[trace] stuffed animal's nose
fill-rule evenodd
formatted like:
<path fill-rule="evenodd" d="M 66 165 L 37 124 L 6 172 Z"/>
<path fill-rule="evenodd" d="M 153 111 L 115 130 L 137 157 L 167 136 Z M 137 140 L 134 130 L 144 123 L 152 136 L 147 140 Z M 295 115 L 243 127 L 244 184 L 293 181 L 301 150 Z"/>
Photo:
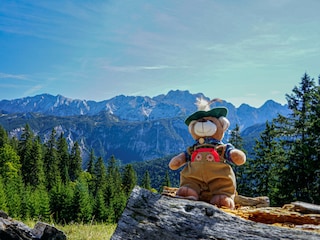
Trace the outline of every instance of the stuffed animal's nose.
<path fill-rule="evenodd" d="M 210 121 L 207 121 L 203 122 L 199 121 L 194 125 L 194 131 L 197 135 L 201 137 L 212 136 L 217 130 L 217 128 L 215 124 Z"/>

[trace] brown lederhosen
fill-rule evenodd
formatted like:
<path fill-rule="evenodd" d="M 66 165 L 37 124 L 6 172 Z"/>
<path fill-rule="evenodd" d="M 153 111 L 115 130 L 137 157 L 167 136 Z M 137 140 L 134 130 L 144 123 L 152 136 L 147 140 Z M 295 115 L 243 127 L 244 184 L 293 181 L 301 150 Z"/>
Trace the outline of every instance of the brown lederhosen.
<path fill-rule="evenodd" d="M 200 161 L 188 162 L 180 174 L 180 187 L 184 187 L 183 186 L 191 188 L 197 192 L 199 196 L 199 200 L 205 201 L 209 202 L 214 195 L 218 195 L 223 194 L 234 199 L 236 192 L 236 181 L 234 172 L 229 164 L 225 163 L 224 158 L 219 161 L 208 161 L 205 157 L 206 153 L 201 153 L 205 156 Z"/>

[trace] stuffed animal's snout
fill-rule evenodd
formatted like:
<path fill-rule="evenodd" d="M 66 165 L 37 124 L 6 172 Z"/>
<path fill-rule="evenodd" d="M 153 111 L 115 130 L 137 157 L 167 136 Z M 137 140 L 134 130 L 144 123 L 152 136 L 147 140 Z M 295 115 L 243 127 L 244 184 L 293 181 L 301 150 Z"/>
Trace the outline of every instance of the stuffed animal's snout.
<path fill-rule="evenodd" d="M 201 137 L 210 136 L 214 135 L 217 130 L 217 126 L 212 122 L 211 121 L 201 120 L 202 121 L 197 121 L 194 125 L 194 130 L 195 134 L 196 134 Z"/>

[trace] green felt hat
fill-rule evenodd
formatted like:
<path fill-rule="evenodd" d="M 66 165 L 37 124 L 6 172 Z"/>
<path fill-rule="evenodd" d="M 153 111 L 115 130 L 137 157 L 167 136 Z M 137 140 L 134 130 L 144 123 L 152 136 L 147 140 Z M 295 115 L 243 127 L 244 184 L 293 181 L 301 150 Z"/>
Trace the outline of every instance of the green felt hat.
<path fill-rule="evenodd" d="M 198 120 L 204 117 L 214 117 L 218 118 L 222 116 L 225 117 L 226 117 L 227 113 L 228 113 L 228 109 L 224 107 L 217 107 L 208 111 L 204 111 L 202 110 L 195 112 L 188 117 L 185 121 L 185 123 L 188 127 L 190 123 L 190 122 L 194 120 Z"/>

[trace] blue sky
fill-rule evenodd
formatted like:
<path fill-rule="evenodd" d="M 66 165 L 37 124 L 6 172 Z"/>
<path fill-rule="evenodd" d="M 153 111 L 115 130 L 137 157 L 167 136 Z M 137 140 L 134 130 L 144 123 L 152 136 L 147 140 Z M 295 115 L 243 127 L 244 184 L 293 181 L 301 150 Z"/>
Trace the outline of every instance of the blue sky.
<path fill-rule="evenodd" d="M 122 94 L 132 96 L 154 96 L 166 93 L 170 90 L 188 90 L 192 93 L 203 93 L 210 98 L 219 97 L 238 106 L 242 103 L 247 103 L 252 106 L 259 107 L 268 99 L 272 99 L 282 104 L 286 103 L 285 94 L 292 93 L 293 86 L 298 85 L 305 72 L 317 80 L 320 73 L 320 13 L 320 0 L 137 0 L 54 0 L 32 0 L 26 1 L 2 0 L 0 6 L 0 99 L 13 99 L 45 93 L 55 95 L 60 94 L 68 98 L 101 101 Z"/>

